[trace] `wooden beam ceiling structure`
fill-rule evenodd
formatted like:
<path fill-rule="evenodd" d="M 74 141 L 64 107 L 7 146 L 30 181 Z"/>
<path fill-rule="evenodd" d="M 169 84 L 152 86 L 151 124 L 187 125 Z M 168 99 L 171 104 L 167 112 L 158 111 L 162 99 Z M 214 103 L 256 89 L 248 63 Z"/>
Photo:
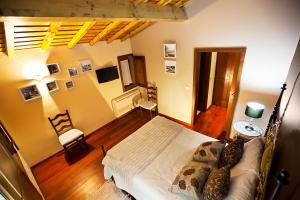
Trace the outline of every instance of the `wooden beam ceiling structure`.
<path fill-rule="evenodd" d="M 178 8 L 182 7 L 191 0 L 133 0 L 134 2 L 139 3 L 150 3 L 162 6 L 174 6 Z"/>
<path fill-rule="evenodd" d="M 176 8 L 176 4 L 182 4 L 178 2 L 187 2 L 187 0 L 112 0 L 68 0 L 64 1 L 58 0 L 45 1 L 27 0 L 0 0 L 0 52 L 7 52 L 7 55 L 12 56 L 15 51 L 34 48 L 40 48 L 45 51 L 51 46 L 65 45 L 69 48 L 74 48 L 77 44 L 86 43 L 93 45 L 100 41 L 105 41 L 109 43 L 119 39 L 124 41 L 132 37 L 158 21 L 182 21 L 187 19 L 186 14 L 183 8 Z M 161 1 L 165 2 L 160 4 Z"/>
<path fill-rule="evenodd" d="M 178 21 L 188 19 L 183 8 L 177 8 L 173 6 L 159 6 L 153 3 L 139 3 L 129 0 L 53 0 L 49 1 L 23 0 L 0 0 L 0 20 L 4 20 L 8 18 L 16 19 L 22 17 L 22 19 L 33 20 L 40 17 L 39 21 L 42 19 L 48 22 L 50 17 L 52 21 L 70 21 L 71 18 L 74 21 L 101 21 L 106 20 L 110 21 L 115 20 L 127 21 L 142 20 L 160 21 L 162 20 L 166 21 L 174 20 Z M 174 0 L 176 1 L 178 4 L 178 0 Z"/>

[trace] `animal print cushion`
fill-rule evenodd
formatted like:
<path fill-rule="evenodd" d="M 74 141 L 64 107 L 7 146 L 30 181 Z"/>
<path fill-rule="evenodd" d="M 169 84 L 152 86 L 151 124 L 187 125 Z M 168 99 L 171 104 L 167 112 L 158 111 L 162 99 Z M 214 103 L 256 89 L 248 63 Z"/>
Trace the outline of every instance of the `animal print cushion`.
<path fill-rule="evenodd" d="M 225 147 L 221 154 L 219 162 L 219 168 L 227 165 L 231 168 L 232 167 L 239 162 L 243 154 L 244 142 L 243 140 L 238 138 L 239 139 L 237 139 L 229 144 L 229 145 Z"/>
<path fill-rule="evenodd" d="M 218 162 L 220 155 L 225 146 L 225 142 L 221 141 L 210 141 L 208 142 L 202 143 L 197 149 L 194 154 L 192 158 L 196 161 L 203 162 L 211 162 L 215 163 Z"/>
<path fill-rule="evenodd" d="M 193 161 L 192 161 L 186 165 L 180 172 L 176 177 L 172 184 L 171 188 L 171 192 L 176 193 L 182 194 L 186 196 L 190 199 L 193 199 L 198 200 L 201 196 L 203 187 L 211 170 L 211 166 L 205 163 L 201 163 Z"/>
<path fill-rule="evenodd" d="M 206 183 L 203 189 L 203 200 L 221 200 L 227 195 L 229 191 L 230 181 L 230 168 L 227 166 L 220 168 L 214 168 L 210 174 Z"/>

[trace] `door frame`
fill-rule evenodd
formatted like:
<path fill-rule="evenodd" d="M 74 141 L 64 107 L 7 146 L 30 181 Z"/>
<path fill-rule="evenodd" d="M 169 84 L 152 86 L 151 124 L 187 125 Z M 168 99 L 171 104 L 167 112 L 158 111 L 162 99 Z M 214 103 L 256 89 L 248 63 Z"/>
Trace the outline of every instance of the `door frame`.
<path fill-rule="evenodd" d="M 204 52 L 225 52 L 223 53 L 229 52 L 227 53 L 234 52 L 241 53 L 241 57 L 240 61 L 239 66 L 236 82 L 231 84 L 236 84 L 237 86 L 237 92 L 239 93 L 240 80 L 241 78 L 242 70 L 247 47 L 246 49 L 245 45 L 240 47 L 200 47 L 194 48 L 194 63 L 192 93 L 192 107 L 191 112 L 192 110 L 191 119 L 191 124 L 193 127 L 195 122 L 195 118 L 197 115 L 197 111 L 198 97 L 197 92 L 199 87 L 200 67 L 199 62 L 200 64 L 200 58 L 199 53 Z M 233 98 L 231 101 L 229 100 L 227 109 L 226 118 L 226 123 L 224 128 L 226 132 L 226 139 L 229 135 L 227 134 L 230 132 L 232 121 L 234 110 L 236 106 L 237 100 L 237 98 Z"/>

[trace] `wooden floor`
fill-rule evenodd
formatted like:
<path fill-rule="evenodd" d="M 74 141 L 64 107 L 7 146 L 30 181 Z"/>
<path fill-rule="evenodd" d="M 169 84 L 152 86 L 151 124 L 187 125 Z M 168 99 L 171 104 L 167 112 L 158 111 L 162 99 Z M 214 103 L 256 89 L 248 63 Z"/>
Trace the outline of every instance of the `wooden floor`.
<path fill-rule="evenodd" d="M 193 128 L 196 131 L 207 135 L 211 137 L 222 139 L 224 139 L 222 133 L 223 130 L 225 125 L 226 113 L 227 109 L 223 107 L 213 105 L 209 107 L 209 109 L 205 112 L 200 112 Z"/>
<path fill-rule="evenodd" d="M 69 160 L 75 162 L 69 165 L 65 158 L 64 154 L 60 153 L 46 160 L 33 168 L 33 172 L 40 187 L 44 195 L 47 200 L 81 200 L 88 199 L 89 195 L 94 192 L 97 191 L 104 182 L 103 169 L 101 162 L 103 156 L 100 149 L 100 145 L 104 144 L 107 146 L 111 146 L 117 143 L 132 133 L 150 120 L 150 115 L 145 113 L 141 115 L 139 111 L 135 111 L 122 118 L 102 128 L 87 138 L 87 143 L 90 145 L 88 150 L 83 146 L 78 145 L 70 151 Z M 75 155 L 78 160 L 74 159 Z"/>
<path fill-rule="evenodd" d="M 112 146 L 120 141 L 132 133 L 150 120 L 149 112 L 140 114 L 140 111 L 134 111 L 120 119 L 113 122 L 97 131 L 86 139 L 90 148 L 78 145 L 70 151 L 69 162 L 67 162 L 63 153 L 60 153 L 46 160 L 33 168 L 33 172 L 42 191 L 42 192 L 47 200 L 73 200 L 81 199 L 79 200 L 89 199 L 89 195 L 97 191 L 104 182 L 103 169 L 101 162 L 103 156 L 100 150 L 100 145 L 103 144 L 106 146 Z M 213 137 L 220 136 L 220 128 L 224 122 L 222 122 L 223 116 L 226 110 L 216 107 L 212 107 L 205 113 L 201 113 L 194 128 L 197 131 Z"/>

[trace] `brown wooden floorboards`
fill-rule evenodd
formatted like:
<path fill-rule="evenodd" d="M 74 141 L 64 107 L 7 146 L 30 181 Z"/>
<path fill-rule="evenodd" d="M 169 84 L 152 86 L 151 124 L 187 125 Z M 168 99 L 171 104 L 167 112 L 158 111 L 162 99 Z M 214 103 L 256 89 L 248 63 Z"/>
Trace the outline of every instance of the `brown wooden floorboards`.
<path fill-rule="evenodd" d="M 193 128 L 196 131 L 215 138 L 222 138 L 223 137 L 222 132 L 224 128 L 226 116 L 226 113 L 227 109 L 223 107 L 213 105 L 209 107 L 206 112 L 200 112 L 200 113 Z"/>
<path fill-rule="evenodd" d="M 71 149 L 69 159 L 74 164 L 69 164 L 66 160 L 63 151 L 51 157 L 33 168 L 33 172 L 44 195 L 47 200 L 81 200 L 88 199 L 90 195 L 98 190 L 104 182 L 103 169 L 101 162 L 103 156 L 100 149 L 100 145 L 103 144 L 106 146 L 113 146 L 132 133 L 150 120 L 149 110 L 142 113 L 138 110 L 135 110 L 127 115 L 103 127 L 88 137 L 86 142 L 90 145 L 88 150 L 82 146 L 78 145 Z M 216 138 L 220 136 L 226 115 L 226 109 L 219 107 L 213 106 L 205 113 L 201 113 L 195 125 L 194 130 Z"/>
<path fill-rule="evenodd" d="M 77 145 L 72 148 L 69 153 L 69 157 L 72 162 L 72 157 L 82 158 L 72 164 L 68 164 L 66 160 L 63 152 L 59 153 L 34 167 L 33 172 L 45 198 L 51 200 L 69 200 L 73 199 L 80 200 L 88 199 L 89 195 L 97 191 L 104 182 L 103 169 L 101 162 L 103 156 L 100 149 L 100 144 L 105 144 L 105 146 L 110 146 L 114 145 L 132 133 L 150 120 L 149 113 L 141 113 L 138 111 L 134 111 L 118 120 L 116 120 L 100 129 L 87 138 L 87 143 L 90 145 L 88 150 L 83 146 Z"/>

